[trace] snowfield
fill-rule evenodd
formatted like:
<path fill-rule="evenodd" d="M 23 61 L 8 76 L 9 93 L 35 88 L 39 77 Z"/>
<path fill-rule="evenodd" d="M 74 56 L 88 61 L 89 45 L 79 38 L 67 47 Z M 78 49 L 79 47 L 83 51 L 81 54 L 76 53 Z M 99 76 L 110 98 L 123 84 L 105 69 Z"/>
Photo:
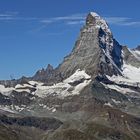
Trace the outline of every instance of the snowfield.
<path fill-rule="evenodd" d="M 13 88 L 6 88 L 5 86 L 1 85 L 0 86 L 0 93 L 7 96 L 11 94 L 10 93 L 15 89 Z"/>
<path fill-rule="evenodd" d="M 140 93 L 135 91 L 136 90 L 133 90 L 129 88 L 119 86 L 120 83 L 121 84 L 135 87 L 139 87 L 140 89 L 140 68 L 137 68 L 131 65 L 124 64 L 122 70 L 123 68 L 123 76 L 118 75 L 117 77 L 116 75 L 110 76 L 106 75 L 107 78 L 111 81 L 115 83 L 117 83 L 115 84 L 107 84 L 101 83 L 106 87 L 104 88 L 116 90 L 117 91 L 123 94 L 126 94 L 131 96 L 132 97 L 140 97 Z M 118 84 L 119 85 L 115 85 L 117 84 Z"/>
<path fill-rule="evenodd" d="M 55 84 L 52 86 L 43 86 L 43 83 L 35 82 L 36 81 L 31 81 L 27 82 L 30 84 L 25 84 L 21 85 L 19 84 L 12 88 L 6 88 L 5 86 L 1 85 L 0 86 L 0 93 L 2 93 L 4 95 L 9 96 L 12 91 L 22 92 L 26 92 L 30 93 L 39 97 L 44 97 L 50 95 L 54 96 L 55 95 L 61 97 L 69 96 L 74 95 L 80 94 L 80 91 L 91 82 L 91 77 L 87 74 L 86 74 L 84 70 L 77 70 L 75 73 L 68 78 L 66 79 L 62 82 Z M 31 93 L 30 88 L 35 88 L 36 90 L 36 91 Z M 75 86 L 71 85 L 74 84 L 76 82 L 78 82 Z"/>
<path fill-rule="evenodd" d="M 62 82 L 55 84 L 52 86 L 37 86 L 37 90 L 35 91 L 35 95 L 36 95 L 40 97 L 49 96 L 47 95 L 52 95 L 62 97 L 70 96 L 75 95 L 77 95 L 81 93 L 79 92 L 91 82 L 91 78 L 90 76 L 86 74 L 84 70 L 80 71 L 81 70 L 77 70 L 75 73 L 68 78 Z M 72 86 L 71 83 L 77 82 L 79 81 L 80 83 L 75 86 Z"/>
<path fill-rule="evenodd" d="M 123 72 L 125 76 L 129 79 L 134 82 L 140 82 L 140 67 L 138 68 L 135 67 L 130 65 L 124 64 L 123 68 Z"/>
<path fill-rule="evenodd" d="M 131 65 L 124 64 L 122 70 L 123 68 L 123 75 L 125 76 L 116 76 L 114 75 L 111 77 L 107 75 L 107 78 L 111 81 L 118 83 L 123 83 L 129 85 L 136 86 L 140 86 L 139 84 L 140 82 L 140 68 L 137 68 Z"/>
<path fill-rule="evenodd" d="M 140 51 L 136 50 L 128 50 L 137 58 L 140 62 Z"/>

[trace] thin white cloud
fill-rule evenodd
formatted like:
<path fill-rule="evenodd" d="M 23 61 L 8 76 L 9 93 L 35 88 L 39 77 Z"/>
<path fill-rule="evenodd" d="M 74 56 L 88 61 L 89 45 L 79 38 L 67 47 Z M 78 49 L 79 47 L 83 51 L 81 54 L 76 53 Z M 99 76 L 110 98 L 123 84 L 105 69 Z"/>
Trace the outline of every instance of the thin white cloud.
<path fill-rule="evenodd" d="M 17 12 L 6 12 L 4 13 L 0 13 L 0 20 L 10 20 L 14 19 L 14 17 L 19 13 Z"/>
<path fill-rule="evenodd" d="M 137 21 L 133 22 L 127 22 L 122 25 L 126 26 L 140 26 L 140 21 Z"/>
<path fill-rule="evenodd" d="M 15 18 L 9 17 L 0 17 L 0 21 L 14 20 L 13 19 Z"/>
<path fill-rule="evenodd" d="M 84 21 L 86 16 L 85 14 L 73 14 L 75 15 L 66 16 L 56 17 L 44 19 L 39 22 L 44 23 L 48 24 L 51 23 L 62 22 L 68 24 L 68 25 L 73 24 L 79 24 L 83 23 L 83 19 Z"/>
<path fill-rule="evenodd" d="M 46 20 L 42 20 L 39 22 L 47 24 L 55 22 L 53 20 L 45 19 Z"/>
<path fill-rule="evenodd" d="M 0 21 L 8 21 L 6 20 L 12 21 L 16 21 L 21 20 L 25 21 L 32 20 L 40 20 L 40 18 L 32 17 L 21 17 L 18 12 L 6 12 L 4 13 L 0 13 Z"/>
<path fill-rule="evenodd" d="M 108 23 L 113 24 L 118 24 L 123 23 L 129 20 L 130 20 L 130 18 L 122 17 L 105 17 L 105 19 Z"/>
<path fill-rule="evenodd" d="M 65 23 L 68 25 L 75 25 L 84 24 L 85 22 L 85 20 L 81 20 L 77 21 L 69 21 Z"/>
<path fill-rule="evenodd" d="M 39 28 L 36 30 L 34 31 L 38 31 L 43 30 L 43 29 L 49 27 L 46 25 L 53 24 L 63 24 L 71 26 L 72 25 L 81 25 L 85 23 L 86 15 L 88 14 L 75 14 L 67 16 L 56 17 L 48 18 L 40 19 L 40 23 L 41 23 L 46 26 L 41 26 L 41 28 Z M 140 26 L 140 22 L 138 21 L 133 21 L 133 19 L 132 18 L 124 17 L 104 17 L 104 18 L 107 22 L 109 24 L 117 26 L 130 26 L 134 27 L 136 26 Z"/>
<path fill-rule="evenodd" d="M 75 14 L 73 15 L 60 17 L 56 17 L 52 19 L 56 20 L 80 20 L 84 19 L 86 15 L 84 14 Z"/>
<path fill-rule="evenodd" d="M 135 21 L 131 18 L 125 17 L 105 17 L 105 19 L 109 24 L 123 26 L 140 26 L 140 21 Z"/>
<path fill-rule="evenodd" d="M 76 25 L 80 24 L 78 25 L 84 24 L 86 17 L 87 14 L 75 14 L 67 16 L 61 16 L 49 18 L 41 17 L 43 18 L 39 17 L 40 18 L 36 17 L 21 17 L 19 13 L 17 12 L 7 12 L 3 13 L 0 13 L 0 21 L 19 21 L 17 20 L 22 21 L 32 21 L 39 22 L 45 25 L 57 23 L 58 24 L 63 24 L 61 23 L 68 25 Z M 130 26 L 135 27 L 140 26 L 140 21 L 136 21 L 132 18 L 124 17 L 104 17 L 104 18 L 109 24 L 119 26 Z"/>
<path fill-rule="evenodd" d="M 31 33 L 38 32 L 46 28 L 47 26 L 48 25 L 43 25 L 39 27 L 28 31 L 28 33 Z"/>
<path fill-rule="evenodd" d="M 59 17 L 49 18 L 41 20 L 40 22 L 43 23 L 47 24 L 61 22 L 66 23 L 68 25 L 73 25 L 82 24 L 84 23 L 86 18 L 86 14 L 74 14 L 74 15 Z M 112 25 L 121 26 L 140 26 L 140 21 L 135 21 L 131 18 L 125 17 L 104 17 L 104 18 L 107 22 L 108 23 Z"/>
<path fill-rule="evenodd" d="M 12 15 L 8 14 L 0 14 L 0 17 L 10 17 Z"/>

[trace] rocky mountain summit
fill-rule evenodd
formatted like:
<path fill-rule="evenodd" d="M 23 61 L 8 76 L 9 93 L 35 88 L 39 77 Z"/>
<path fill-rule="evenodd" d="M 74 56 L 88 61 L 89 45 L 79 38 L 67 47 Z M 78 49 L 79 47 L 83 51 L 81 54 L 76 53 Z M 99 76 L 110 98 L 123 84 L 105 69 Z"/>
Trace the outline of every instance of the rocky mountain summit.
<path fill-rule="evenodd" d="M 21 79 L 15 80 L 0 81 L 0 139 L 5 140 L 74 140 L 140 140 L 140 58 L 140 51 L 139 46 L 135 49 L 130 49 L 126 46 L 122 46 L 115 40 L 107 22 L 96 13 L 90 12 L 87 16 L 85 25 L 81 29 L 80 34 L 70 54 L 66 56 L 61 64 L 57 68 L 53 68 L 49 63 L 48 68 L 37 71 L 33 77 L 22 77 Z M 3 135 L 8 132 L 8 136 Z"/>
<path fill-rule="evenodd" d="M 97 14 L 92 12 L 88 14 L 86 21 L 86 25 L 82 28 L 78 39 L 75 44 L 75 46 L 70 54 L 66 57 L 65 58 L 63 63 L 58 67 L 59 71 L 61 71 L 63 76 L 67 77 L 74 73 L 78 68 L 84 70 L 90 75 L 95 76 L 100 73 L 100 74 L 104 74 L 113 75 L 121 74 L 121 71 L 120 71 L 122 63 L 122 58 L 121 54 L 122 46 L 114 39 L 109 27 L 105 21 Z"/>

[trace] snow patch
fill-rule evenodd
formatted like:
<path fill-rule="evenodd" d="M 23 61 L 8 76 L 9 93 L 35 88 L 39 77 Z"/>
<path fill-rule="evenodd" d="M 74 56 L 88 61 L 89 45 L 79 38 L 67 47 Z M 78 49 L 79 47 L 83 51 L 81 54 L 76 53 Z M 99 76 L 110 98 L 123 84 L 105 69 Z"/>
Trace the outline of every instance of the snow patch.
<path fill-rule="evenodd" d="M 42 86 L 38 85 L 37 88 L 37 89 L 34 94 L 40 97 L 45 97 L 49 95 L 54 96 L 64 97 L 74 95 L 76 95 L 80 94 L 80 91 L 91 82 L 91 76 L 87 75 L 84 70 L 80 71 L 81 70 L 77 70 L 75 73 L 68 78 L 62 82 L 55 84 L 52 86 Z M 71 86 L 73 85 L 69 84 L 77 81 L 79 81 L 82 80 L 82 82 L 75 86 Z"/>
<path fill-rule="evenodd" d="M 122 68 L 123 70 L 123 76 L 119 76 L 118 74 L 118 76 L 114 75 L 110 77 L 111 76 L 106 75 L 106 76 L 109 80 L 114 82 L 118 84 L 124 84 L 137 87 L 140 87 L 140 68 L 137 68 L 131 65 L 124 64 Z"/>
<path fill-rule="evenodd" d="M 17 84 L 15 87 L 15 89 L 22 88 L 29 88 L 27 87 L 31 88 L 34 86 L 27 84 L 22 84 L 24 85 Z"/>
<path fill-rule="evenodd" d="M 52 111 L 53 113 L 57 111 L 56 110 L 55 107 Z"/>
<path fill-rule="evenodd" d="M 129 48 L 129 50 L 140 62 L 140 51 L 136 50 L 130 50 Z"/>
<path fill-rule="evenodd" d="M 84 78 L 84 79 L 88 79 L 87 80 L 91 78 L 91 76 L 89 76 L 89 75 L 84 72 L 86 71 L 81 71 L 78 69 L 74 74 L 65 80 L 64 79 L 64 83 L 71 83 L 75 81 L 78 81 Z"/>
<path fill-rule="evenodd" d="M 98 14 L 94 12 L 90 12 L 90 14 L 94 17 L 99 17 L 99 15 Z"/>
<path fill-rule="evenodd" d="M 121 102 L 114 99 L 111 100 L 116 104 L 120 104 Z"/>
<path fill-rule="evenodd" d="M 51 111 L 52 113 L 56 112 L 56 108 L 52 107 L 47 107 L 47 110 Z"/>
<path fill-rule="evenodd" d="M 16 111 L 20 112 L 24 110 L 24 109 L 25 108 L 21 107 L 15 105 L 14 107 Z"/>
<path fill-rule="evenodd" d="M 29 81 L 28 83 L 33 86 L 38 85 L 43 85 L 43 83 L 34 81 Z"/>
<path fill-rule="evenodd" d="M 104 86 L 108 89 L 112 89 L 125 94 L 128 93 L 133 93 L 131 92 L 135 93 L 136 92 L 128 88 L 124 88 L 117 85 L 111 85 L 107 84 L 106 86 L 104 83 Z"/>
<path fill-rule="evenodd" d="M 107 84 L 101 83 L 106 87 L 104 88 L 111 89 L 115 90 L 123 94 L 128 95 L 132 97 L 136 97 L 139 98 L 140 96 L 139 92 L 138 92 L 127 87 L 121 87 L 121 84 L 124 85 L 130 86 L 138 88 L 139 87 L 140 89 L 140 68 L 137 68 L 133 66 L 129 65 L 128 65 L 124 63 L 123 68 L 122 66 L 123 72 L 123 76 L 118 75 L 117 77 L 116 75 L 110 76 L 106 75 L 106 77 L 111 81 L 115 83 L 113 84 Z"/>
<path fill-rule="evenodd" d="M 123 72 L 126 77 L 129 77 L 127 78 L 134 82 L 140 82 L 140 67 L 138 68 L 135 67 L 131 65 L 124 64 L 123 67 Z"/>
<path fill-rule="evenodd" d="M 4 85 L 0 85 L 0 93 L 4 95 L 9 96 L 10 94 L 14 89 L 15 88 L 9 87 L 11 88 L 7 87 L 7 89 Z"/>
<path fill-rule="evenodd" d="M 112 103 L 107 102 L 109 103 L 106 103 L 103 105 L 113 107 L 111 104 Z"/>
<path fill-rule="evenodd" d="M 28 89 L 16 89 L 13 91 L 20 92 L 26 92 L 30 93 L 30 90 Z"/>
<path fill-rule="evenodd" d="M 11 110 L 9 106 L 0 105 L 0 110 L 12 113 L 17 113 L 15 111 Z"/>
<path fill-rule="evenodd" d="M 134 51 L 133 52 L 140 56 L 140 51 L 136 50 Z"/>

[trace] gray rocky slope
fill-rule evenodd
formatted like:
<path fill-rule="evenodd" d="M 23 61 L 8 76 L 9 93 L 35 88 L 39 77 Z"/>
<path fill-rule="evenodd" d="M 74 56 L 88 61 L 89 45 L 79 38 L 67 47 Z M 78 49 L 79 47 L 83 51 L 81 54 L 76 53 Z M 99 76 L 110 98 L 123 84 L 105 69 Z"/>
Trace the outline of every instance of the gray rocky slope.
<path fill-rule="evenodd" d="M 115 40 L 109 27 L 105 20 L 95 13 L 91 12 L 87 16 L 85 25 L 83 27 L 72 51 L 69 55 L 65 57 L 62 63 L 55 69 L 50 65 L 45 69 L 40 70 L 32 77 L 23 77 L 17 80 L 1 81 L 0 82 L 0 139 L 5 140 L 9 139 L 14 140 L 18 139 L 19 140 L 73 140 L 139 140 L 140 138 L 140 93 L 140 51 L 138 46 L 136 49 L 131 50 L 126 47 L 121 45 Z M 8 132 L 7 136 L 3 135 Z"/>

